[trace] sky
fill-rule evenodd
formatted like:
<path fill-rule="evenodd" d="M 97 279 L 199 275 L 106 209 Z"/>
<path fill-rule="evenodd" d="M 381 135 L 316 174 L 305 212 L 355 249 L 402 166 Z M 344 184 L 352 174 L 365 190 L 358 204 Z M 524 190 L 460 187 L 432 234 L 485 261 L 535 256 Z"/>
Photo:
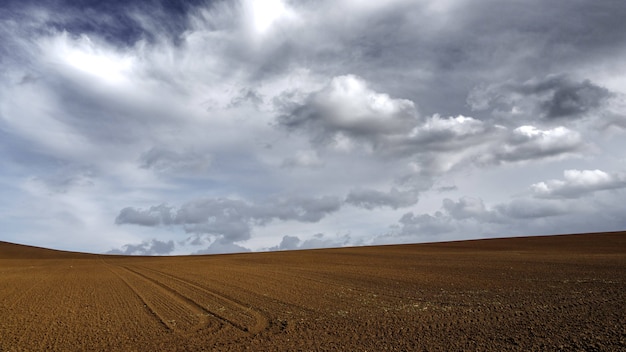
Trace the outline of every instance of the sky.
<path fill-rule="evenodd" d="M 626 228 L 626 7 L 624 0 L 479 0 L 403 0 L 369 1 L 348 0 L 98 1 L 4 1 L 0 10 L 0 240 L 59 249 L 103 253 L 163 255 L 217 253 L 425 242 L 533 235 L 622 230 Z"/>

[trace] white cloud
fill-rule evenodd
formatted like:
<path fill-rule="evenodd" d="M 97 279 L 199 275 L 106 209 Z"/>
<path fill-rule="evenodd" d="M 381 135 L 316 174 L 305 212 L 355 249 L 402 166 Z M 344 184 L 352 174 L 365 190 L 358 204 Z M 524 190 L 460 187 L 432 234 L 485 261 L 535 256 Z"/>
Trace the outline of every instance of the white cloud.
<path fill-rule="evenodd" d="M 536 183 L 531 186 L 532 191 L 537 197 L 548 198 L 578 198 L 600 191 L 621 189 L 626 187 L 626 175 L 622 173 L 616 173 L 610 174 L 598 169 L 592 170 L 564 170 L 564 180 L 552 180 Z"/>
<path fill-rule="evenodd" d="M 543 130 L 534 126 L 528 125 L 518 127 L 511 131 L 502 145 L 494 146 L 493 154 L 483 158 L 485 162 L 503 163 L 520 162 L 544 159 L 561 159 L 580 155 L 586 146 L 581 134 L 562 126 L 550 129 Z"/>
<path fill-rule="evenodd" d="M 40 44 L 42 52 L 48 54 L 54 65 L 68 65 L 67 69 L 73 69 L 86 74 L 90 80 L 109 85 L 117 86 L 125 83 L 129 83 L 129 76 L 133 74 L 134 57 L 128 54 L 116 52 L 116 50 L 107 46 L 106 43 L 96 43 L 87 35 L 82 35 L 77 38 L 71 38 L 67 32 L 62 32 L 52 37 L 42 40 Z"/>

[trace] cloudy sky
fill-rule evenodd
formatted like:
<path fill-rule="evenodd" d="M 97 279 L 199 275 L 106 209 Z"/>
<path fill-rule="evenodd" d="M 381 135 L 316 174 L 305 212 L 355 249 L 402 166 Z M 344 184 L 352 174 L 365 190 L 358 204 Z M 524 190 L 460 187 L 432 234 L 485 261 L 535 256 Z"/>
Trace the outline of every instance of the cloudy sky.
<path fill-rule="evenodd" d="M 70 250 L 135 254 L 211 253 L 437 241 L 626 229 L 626 3 L 622 0 L 526 0 L 522 1 L 416 0 L 360 1 L 356 0 L 90 1 L 40 1 L 4 0 L 0 13 L 0 240 Z"/>

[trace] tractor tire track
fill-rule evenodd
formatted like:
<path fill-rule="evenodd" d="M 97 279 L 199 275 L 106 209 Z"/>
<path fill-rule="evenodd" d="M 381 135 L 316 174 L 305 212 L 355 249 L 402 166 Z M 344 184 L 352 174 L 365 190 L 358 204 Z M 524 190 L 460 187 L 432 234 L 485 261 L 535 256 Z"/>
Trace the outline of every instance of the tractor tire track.
<path fill-rule="evenodd" d="M 247 334 L 255 335 L 269 328 L 269 319 L 261 313 L 249 306 L 232 298 L 223 295 L 191 281 L 154 269 L 146 267 L 135 267 L 133 271 L 153 281 L 165 286 L 170 287 L 186 297 L 199 306 L 209 314 L 229 325 Z"/>
<path fill-rule="evenodd" d="M 167 331 L 179 334 L 191 334 L 199 330 L 204 329 L 209 325 L 209 330 L 218 330 L 222 328 L 220 323 L 210 319 L 205 310 L 187 297 L 178 292 L 173 288 L 151 279 L 133 270 L 123 266 L 116 265 L 109 267 L 139 298 L 143 302 L 150 313 Z"/>

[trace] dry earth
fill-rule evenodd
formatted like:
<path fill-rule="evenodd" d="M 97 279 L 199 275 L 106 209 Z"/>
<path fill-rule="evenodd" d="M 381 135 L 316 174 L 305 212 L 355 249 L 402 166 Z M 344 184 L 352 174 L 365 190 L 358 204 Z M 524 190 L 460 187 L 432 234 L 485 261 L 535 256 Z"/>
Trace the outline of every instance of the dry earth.
<path fill-rule="evenodd" d="M 626 232 L 613 233 L 485 240 L 446 243 L 207 256 L 165 257 L 123 257 L 67 253 L 0 242 L 0 351 L 80 350 L 145 351 L 154 350 L 177 351 L 480 351 L 626 351 Z"/>

